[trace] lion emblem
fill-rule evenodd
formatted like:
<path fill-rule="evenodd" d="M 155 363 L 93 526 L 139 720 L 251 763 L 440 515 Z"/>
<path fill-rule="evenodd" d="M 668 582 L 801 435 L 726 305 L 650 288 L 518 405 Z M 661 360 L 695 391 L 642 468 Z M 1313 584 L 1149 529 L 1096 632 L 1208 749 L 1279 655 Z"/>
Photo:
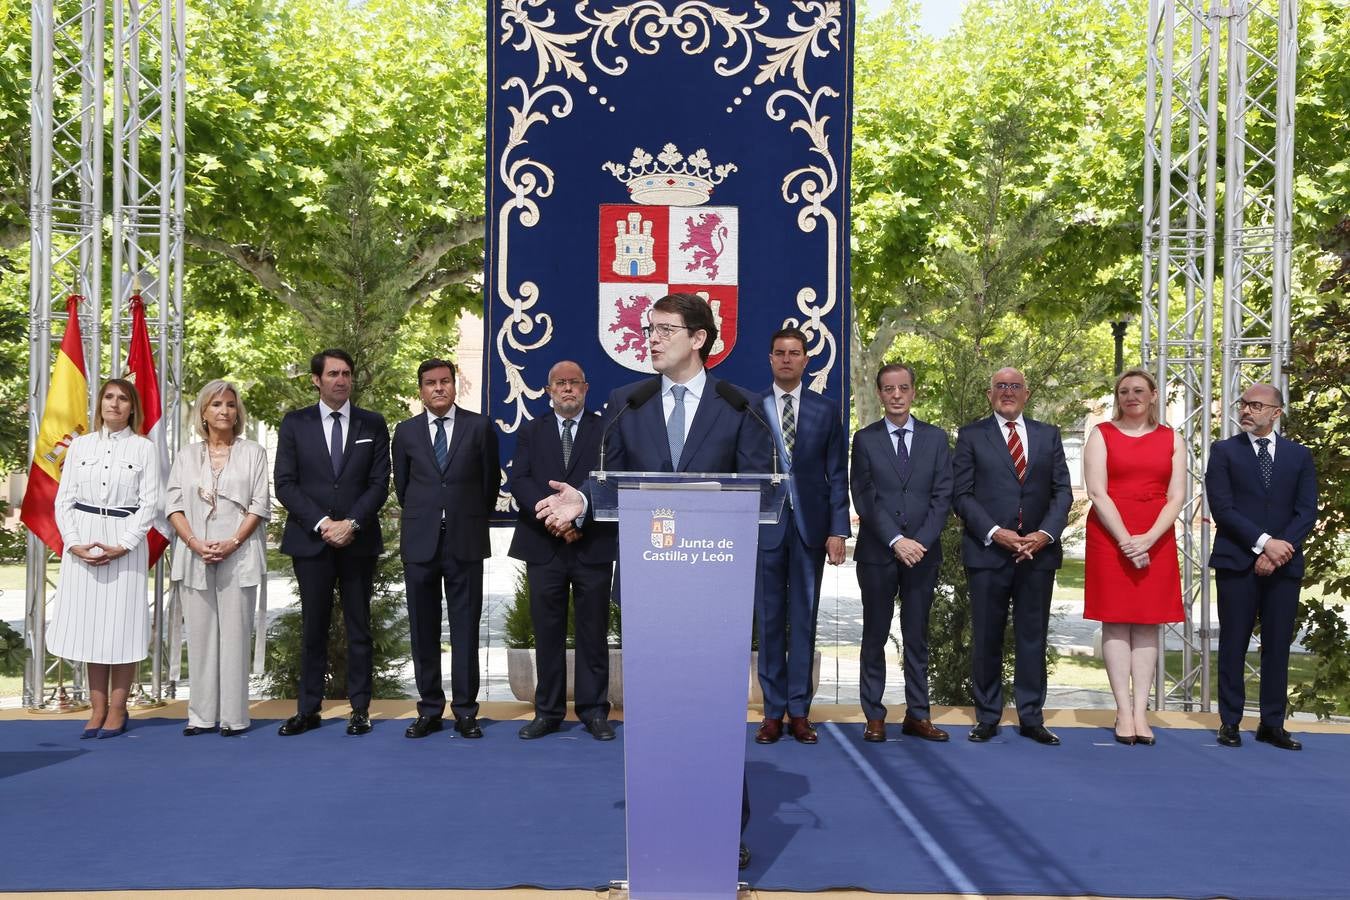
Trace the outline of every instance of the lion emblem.
<path fill-rule="evenodd" d="M 687 217 L 685 221 L 686 235 L 685 240 L 678 246 L 681 251 L 693 250 L 692 260 L 685 265 L 686 270 L 692 273 L 706 268 L 709 280 L 717 278 L 719 267 L 718 261 L 726 247 L 729 230 L 723 223 L 721 215 L 717 213 L 700 213 L 696 224 L 693 217 Z"/>
<path fill-rule="evenodd" d="M 625 298 L 619 298 L 616 302 L 617 320 L 608 326 L 608 331 L 620 334 L 620 341 L 612 347 L 617 354 L 632 350 L 639 362 L 645 362 L 648 354 L 648 347 L 642 332 L 645 314 L 653 302 L 651 297 L 644 295 L 635 295 Z"/>

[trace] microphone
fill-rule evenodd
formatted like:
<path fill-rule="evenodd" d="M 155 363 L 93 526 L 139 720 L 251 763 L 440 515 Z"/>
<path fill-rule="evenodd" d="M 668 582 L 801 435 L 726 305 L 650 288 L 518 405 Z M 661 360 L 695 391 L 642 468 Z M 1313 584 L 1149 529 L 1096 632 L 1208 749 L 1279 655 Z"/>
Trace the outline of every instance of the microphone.
<path fill-rule="evenodd" d="M 605 449 L 608 436 L 619 420 L 627 411 L 639 408 L 645 404 L 659 391 L 662 380 L 658 377 L 642 383 L 628 395 L 624 405 L 605 427 L 602 433 L 599 448 L 599 471 L 603 473 L 605 469 Z M 598 480 L 604 480 L 602 475 Z"/>
<path fill-rule="evenodd" d="M 724 380 L 718 380 L 715 386 L 715 392 L 738 412 L 749 412 L 752 417 L 769 435 L 772 454 L 772 460 L 774 484 L 780 480 L 777 440 L 772 428 L 749 400 L 729 382 Z"/>

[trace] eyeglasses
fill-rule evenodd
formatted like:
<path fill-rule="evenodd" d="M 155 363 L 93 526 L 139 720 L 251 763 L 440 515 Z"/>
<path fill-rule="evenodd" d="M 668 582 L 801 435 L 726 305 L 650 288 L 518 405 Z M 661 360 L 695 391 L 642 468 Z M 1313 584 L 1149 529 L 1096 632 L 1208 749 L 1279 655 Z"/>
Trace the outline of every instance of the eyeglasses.
<path fill-rule="evenodd" d="M 1019 392 L 1026 386 L 1022 383 L 1016 382 L 1000 382 L 992 384 L 995 391 L 1004 391 Z"/>
<path fill-rule="evenodd" d="M 1239 399 L 1233 403 L 1234 409 L 1240 412 L 1245 411 L 1250 411 L 1259 415 L 1266 410 L 1279 408 L 1279 404 L 1269 404 L 1256 401 L 1250 401 Z"/>
<path fill-rule="evenodd" d="M 558 379 L 551 382 L 552 387 L 560 390 L 570 388 L 576 389 L 585 384 L 584 380 L 578 379 Z"/>
<path fill-rule="evenodd" d="M 682 331 L 687 331 L 692 330 L 690 326 L 660 323 L 655 325 L 647 325 L 642 327 L 642 331 L 644 338 L 650 340 L 654 332 L 664 340 L 668 340 Z"/>

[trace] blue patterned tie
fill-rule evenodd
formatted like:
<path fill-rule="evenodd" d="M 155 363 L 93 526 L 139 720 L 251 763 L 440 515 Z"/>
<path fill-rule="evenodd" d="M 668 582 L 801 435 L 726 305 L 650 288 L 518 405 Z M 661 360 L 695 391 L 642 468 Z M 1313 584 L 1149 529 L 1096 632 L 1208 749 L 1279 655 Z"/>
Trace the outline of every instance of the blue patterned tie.
<path fill-rule="evenodd" d="M 330 415 L 332 422 L 330 437 L 330 458 L 333 472 L 335 476 L 339 474 L 342 468 L 343 460 L 343 445 L 341 419 L 341 414 L 337 411 L 333 411 Z"/>
<path fill-rule="evenodd" d="M 667 422 L 668 441 L 673 471 L 679 471 L 679 463 L 685 439 L 685 418 L 684 397 L 687 391 L 686 387 L 679 385 L 673 385 L 671 390 L 674 401 L 673 409 Z"/>
<path fill-rule="evenodd" d="M 448 444 L 444 424 L 448 417 L 439 417 L 434 420 L 436 427 L 436 432 L 433 442 L 433 448 L 438 468 L 441 473 L 445 473 L 448 462 Z"/>
<path fill-rule="evenodd" d="M 789 466 L 795 445 L 796 425 L 796 418 L 793 403 L 793 397 L 790 393 L 783 396 L 784 405 L 781 423 L 781 430 L 787 457 L 786 462 Z"/>
<path fill-rule="evenodd" d="M 1257 446 L 1257 456 L 1258 468 L 1264 487 L 1269 490 L 1271 484 L 1273 472 L 1273 459 L 1269 452 L 1268 447 L 1271 442 L 1270 438 L 1258 438 L 1255 442 Z"/>
<path fill-rule="evenodd" d="M 573 447 L 573 440 L 572 429 L 575 424 L 574 420 L 570 419 L 565 419 L 563 423 L 563 432 L 561 438 L 564 470 L 570 465 L 570 459 Z"/>
<path fill-rule="evenodd" d="M 902 478 L 907 480 L 909 476 L 911 467 L 911 459 L 905 441 L 906 429 L 898 429 L 895 434 L 897 444 L 896 449 L 899 470 Z"/>

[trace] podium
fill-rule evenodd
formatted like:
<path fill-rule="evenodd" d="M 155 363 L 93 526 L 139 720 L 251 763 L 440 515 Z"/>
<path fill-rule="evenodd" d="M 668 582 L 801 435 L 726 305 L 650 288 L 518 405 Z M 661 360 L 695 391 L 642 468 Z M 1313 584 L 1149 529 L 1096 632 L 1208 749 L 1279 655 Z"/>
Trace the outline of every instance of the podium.
<path fill-rule="evenodd" d="M 638 900 L 686 900 L 735 897 L 746 740 L 746 707 L 759 523 L 777 522 L 787 493 L 788 476 L 714 473 L 592 472 L 591 511 L 596 520 L 619 521 L 619 580 L 624 658 L 626 835 L 629 896 Z"/>

